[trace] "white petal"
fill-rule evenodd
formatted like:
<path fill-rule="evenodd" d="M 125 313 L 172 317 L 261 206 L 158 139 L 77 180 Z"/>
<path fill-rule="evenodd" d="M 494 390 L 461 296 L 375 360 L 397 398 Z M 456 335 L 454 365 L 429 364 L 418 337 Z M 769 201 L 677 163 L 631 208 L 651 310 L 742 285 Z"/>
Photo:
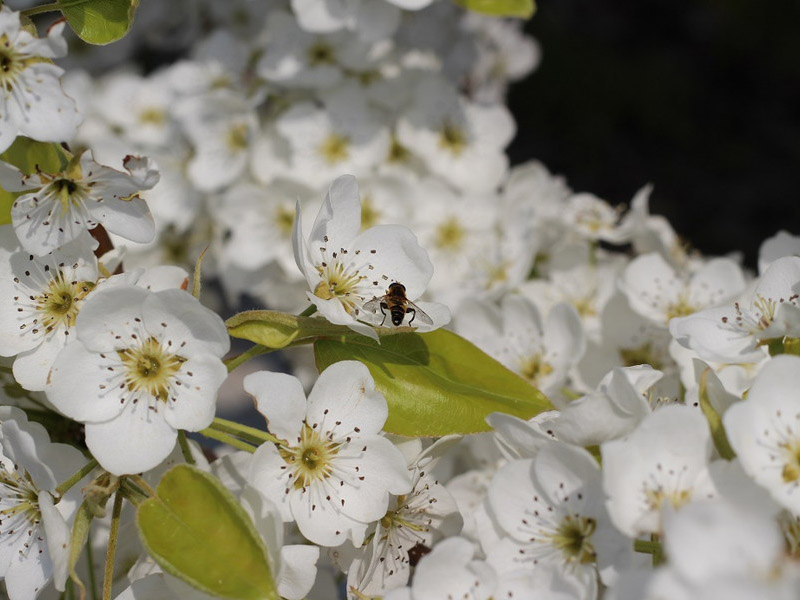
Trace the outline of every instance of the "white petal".
<path fill-rule="evenodd" d="M 217 392 L 227 376 L 227 369 L 220 359 L 211 355 L 191 356 L 187 361 L 182 364 L 179 373 L 175 376 L 183 383 L 175 388 L 175 395 L 167 401 L 164 418 L 169 425 L 176 429 L 183 429 L 189 431 L 198 431 L 209 426 L 214 418 L 216 403 Z"/>
<path fill-rule="evenodd" d="M 58 330 L 44 337 L 41 344 L 37 347 L 29 351 L 21 353 L 16 357 L 13 367 L 13 373 L 16 380 L 23 388 L 33 391 L 43 391 L 51 368 L 57 356 L 66 344 L 68 338 L 63 331 Z"/>
<path fill-rule="evenodd" d="M 306 596 L 314 584 L 317 572 L 316 564 L 319 558 L 320 548 L 307 545 L 287 545 L 280 548 L 281 567 L 276 580 L 278 591 L 281 597 L 291 600 L 300 600 Z"/>
<path fill-rule="evenodd" d="M 292 488 L 288 478 L 289 472 L 286 461 L 280 456 L 275 445 L 271 443 L 265 443 L 260 446 L 253 455 L 248 478 L 250 485 L 275 504 L 284 522 L 290 522 L 293 518 L 289 498 Z"/>
<path fill-rule="evenodd" d="M 117 388 L 118 384 L 110 382 L 110 376 L 115 375 L 106 370 L 97 354 L 86 349 L 79 340 L 67 345 L 60 353 L 53 364 L 45 391 L 49 400 L 60 412 L 80 422 L 101 422 L 115 417 L 123 411 L 123 405 L 120 401 L 120 392 Z"/>
<path fill-rule="evenodd" d="M 97 352 L 107 352 L 127 347 L 133 334 L 142 318 L 144 300 L 151 296 L 151 292 L 134 285 L 122 284 L 97 289 L 87 300 L 81 309 L 76 320 L 78 338 L 87 348 Z"/>
<path fill-rule="evenodd" d="M 341 361 L 331 365 L 321 373 L 308 398 L 307 421 L 309 425 L 320 424 L 320 430 L 333 433 L 334 439 L 339 440 L 354 434 L 369 434 L 378 433 L 383 426 L 388 415 L 386 400 L 380 392 L 376 391 L 374 381 L 368 369 L 363 363 L 356 361 Z"/>
<path fill-rule="evenodd" d="M 357 181 L 352 175 L 344 175 L 339 177 L 331 184 L 314 224 L 309 239 L 311 243 L 318 242 L 324 242 L 326 237 L 331 243 L 346 246 L 355 238 L 361 227 L 361 205 Z"/>
<path fill-rule="evenodd" d="M 110 232 L 137 243 L 149 243 L 155 238 L 156 231 L 154 219 L 145 201 L 137 195 L 127 200 L 107 198 L 100 202 L 87 202 L 87 210 L 94 220 L 102 224 Z"/>
<path fill-rule="evenodd" d="M 100 423 L 87 423 L 86 428 L 86 445 L 103 468 L 116 475 L 135 474 L 149 470 L 159 465 L 171 452 L 177 438 L 177 431 L 167 423 L 164 417 L 164 407 L 160 406 L 157 412 L 151 409 L 143 402 L 134 403 L 129 401 L 120 415 L 114 419 Z"/>
<path fill-rule="evenodd" d="M 54 505 L 52 496 L 47 492 L 40 492 L 38 498 L 47 545 L 53 567 L 53 575 L 55 586 L 58 591 L 64 591 L 68 573 L 70 530 L 64 518 Z"/>
<path fill-rule="evenodd" d="M 256 409 L 267 418 L 269 431 L 279 438 L 292 442 L 299 434 L 306 414 L 306 397 L 302 385 L 298 379 L 288 374 L 259 371 L 246 376 L 243 381 L 244 390 L 255 398 Z"/>

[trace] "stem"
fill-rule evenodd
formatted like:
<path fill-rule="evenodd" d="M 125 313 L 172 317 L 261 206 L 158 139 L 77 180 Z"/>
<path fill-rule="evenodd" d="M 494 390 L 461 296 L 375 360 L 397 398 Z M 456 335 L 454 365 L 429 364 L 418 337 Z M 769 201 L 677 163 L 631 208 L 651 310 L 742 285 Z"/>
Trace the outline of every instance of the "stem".
<path fill-rule="evenodd" d="M 204 436 L 225 443 L 238 449 L 246 451 L 250 453 L 255 453 L 256 447 L 225 433 L 219 432 L 211 428 L 207 428 L 198 432 Z"/>
<path fill-rule="evenodd" d="M 232 371 L 237 367 L 252 358 L 256 356 L 274 351 L 274 349 L 263 346 L 259 344 L 256 344 L 248 350 L 240 354 L 225 361 L 228 372 Z"/>
<path fill-rule="evenodd" d="M 132 475 L 126 477 L 126 482 L 131 482 L 140 489 L 138 491 L 143 492 L 143 496 L 152 497 L 156 495 L 156 491 L 139 475 Z"/>
<path fill-rule="evenodd" d="M 47 12 L 60 11 L 63 6 L 57 2 L 52 2 L 54 3 L 46 4 L 34 7 L 21 11 L 22 16 L 30 16 Z"/>
<path fill-rule="evenodd" d="M 59 497 L 63 496 L 71 488 L 98 466 L 96 459 L 91 459 L 87 464 L 69 478 L 57 486 L 55 490 Z"/>
<path fill-rule="evenodd" d="M 317 311 L 317 307 L 313 304 L 308 307 L 302 312 L 297 316 L 303 317 L 307 317 L 312 315 Z"/>
<path fill-rule="evenodd" d="M 114 566 L 114 561 L 118 537 L 119 525 L 123 499 L 123 496 L 118 489 L 115 496 L 111 520 L 111 524 L 104 572 L 103 589 L 103 600 L 111 600 Z"/>
<path fill-rule="evenodd" d="M 272 442 L 278 444 L 282 442 L 277 437 L 264 431 L 221 418 L 215 418 L 210 428 L 221 432 L 231 434 L 244 440 L 259 445 L 265 442 Z"/>
<path fill-rule="evenodd" d="M 87 541 L 86 546 L 87 562 L 88 566 L 89 588 L 90 586 L 92 600 L 98 600 L 97 587 L 96 575 L 94 567 L 94 559 L 91 541 Z"/>
<path fill-rule="evenodd" d="M 660 549 L 660 543 L 653 541 L 638 540 L 634 540 L 634 551 L 639 553 L 654 554 L 659 547 Z"/>
<path fill-rule="evenodd" d="M 191 449 L 188 443 L 185 432 L 184 430 L 178 430 L 178 440 L 184 459 L 187 463 L 192 465 L 197 464 L 191 452 Z"/>

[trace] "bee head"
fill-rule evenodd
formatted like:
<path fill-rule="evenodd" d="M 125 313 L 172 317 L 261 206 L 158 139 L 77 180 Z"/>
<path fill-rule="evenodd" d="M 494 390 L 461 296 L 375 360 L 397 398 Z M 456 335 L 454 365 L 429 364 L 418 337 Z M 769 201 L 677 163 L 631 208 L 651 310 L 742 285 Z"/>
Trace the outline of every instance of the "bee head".
<path fill-rule="evenodd" d="M 406 289 L 404 285 L 398 282 L 391 282 L 388 288 L 388 293 L 405 293 Z"/>

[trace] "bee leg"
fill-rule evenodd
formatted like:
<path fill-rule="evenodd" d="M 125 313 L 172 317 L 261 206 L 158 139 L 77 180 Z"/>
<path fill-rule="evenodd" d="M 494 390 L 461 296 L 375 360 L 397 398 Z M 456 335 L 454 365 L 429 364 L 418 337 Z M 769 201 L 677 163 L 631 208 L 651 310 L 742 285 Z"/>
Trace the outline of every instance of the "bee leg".
<path fill-rule="evenodd" d="M 385 322 L 387 314 L 384 310 L 389 307 L 386 303 L 382 302 L 380 304 L 380 308 L 381 312 L 383 315 L 383 319 L 380 326 L 383 326 Z"/>
<path fill-rule="evenodd" d="M 409 327 L 410 326 L 416 316 L 416 310 L 410 307 L 406 309 L 406 313 L 412 313 L 412 316 L 408 323 Z"/>

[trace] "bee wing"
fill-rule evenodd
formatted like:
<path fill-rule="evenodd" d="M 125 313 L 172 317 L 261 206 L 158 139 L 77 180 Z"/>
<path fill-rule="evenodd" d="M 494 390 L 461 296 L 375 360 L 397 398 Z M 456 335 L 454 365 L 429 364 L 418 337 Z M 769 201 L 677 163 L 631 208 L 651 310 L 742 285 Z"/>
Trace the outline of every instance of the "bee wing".
<path fill-rule="evenodd" d="M 362 308 L 368 312 L 376 313 L 379 311 L 381 302 L 384 300 L 379 297 L 373 297 L 373 299 L 365 303 Z"/>
<path fill-rule="evenodd" d="M 408 307 L 415 311 L 415 315 L 414 319 L 428 325 L 433 325 L 433 321 L 430 316 L 426 313 L 417 305 L 413 302 L 409 300 L 407 303 Z"/>

